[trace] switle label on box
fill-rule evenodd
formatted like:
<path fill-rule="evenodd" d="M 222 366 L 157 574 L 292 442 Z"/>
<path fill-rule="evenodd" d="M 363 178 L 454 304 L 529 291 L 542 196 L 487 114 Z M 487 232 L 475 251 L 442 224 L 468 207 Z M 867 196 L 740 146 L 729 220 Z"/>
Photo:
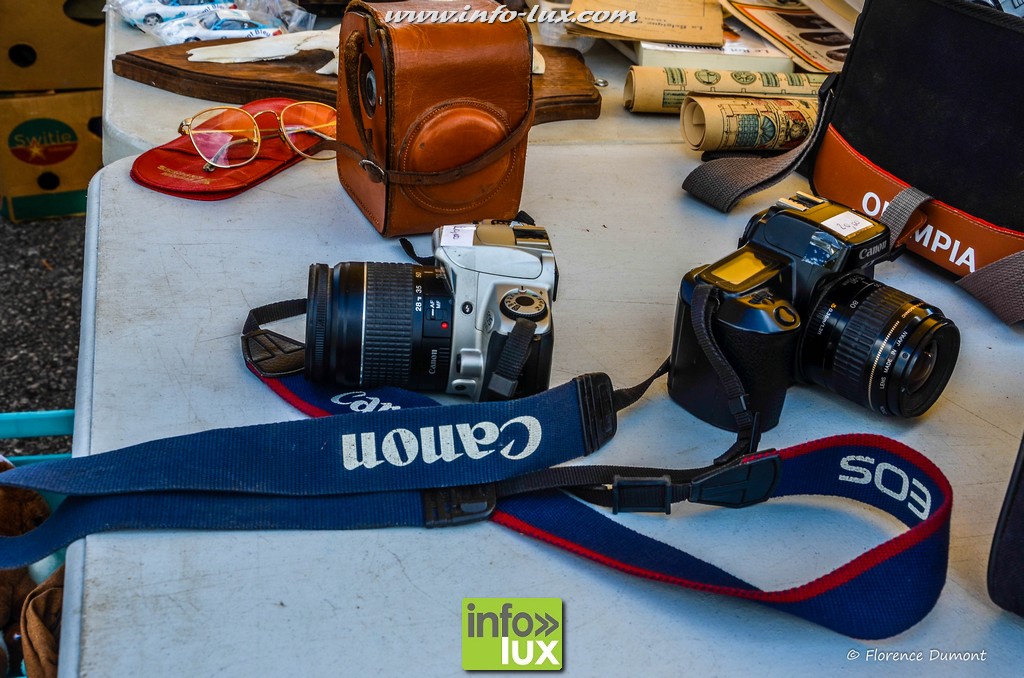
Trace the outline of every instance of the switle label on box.
<path fill-rule="evenodd" d="M 23 122 L 15 127 L 8 136 L 7 145 L 14 157 L 23 162 L 34 165 L 52 165 L 67 160 L 78 148 L 78 138 L 73 128 L 64 122 L 50 118 L 35 118 Z"/>

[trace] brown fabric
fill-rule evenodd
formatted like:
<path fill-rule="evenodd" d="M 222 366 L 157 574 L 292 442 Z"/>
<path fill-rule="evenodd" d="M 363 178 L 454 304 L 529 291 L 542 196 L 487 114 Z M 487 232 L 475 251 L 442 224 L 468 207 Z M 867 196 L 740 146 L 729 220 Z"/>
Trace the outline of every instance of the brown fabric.
<path fill-rule="evenodd" d="M 339 70 L 338 97 L 338 140 L 356 153 L 338 153 L 338 177 L 348 193 L 377 230 L 387 236 L 429 232 L 441 225 L 491 218 L 510 219 L 518 212 L 525 169 L 527 130 L 532 120 L 532 46 L 528 29 L 523 22 L 386 23 L 385 11 L 436 11 L 450 9 L 430 0 L 413 0 L 373 4 L 354 1 L 342 21 L 340 41 L 345 62 Z M 493 11 L 499 5 L 489 0 L 468 0 L 469 10 Z M 370 70 L 376 83 L 377 99 L 368 104 L 364 92 Z"/>
<path fill-rule="evenodd" d="M 0 675 L 6 675 L 9 669 L 20 664 L 22 651 L 20 613 L 24 602 L 35 586 L 27 568 L 19 568 L 10 570 L 0 570 L 0 625 L 9 656 L 0 647 Z M 9 537 L 24 534 L 43 522 L 50 514 L 49 507 L 38 493 L 23 489 L 0 487 L 0 536 Z M 15 468 L 5 459 L 0 457 L 0 473 Z"/>
<path fill-rule="evenodd" d="M 46 580 L 31 592 L 22 608 L 20 621 L 23 632 L 22 646 L 27 678 L 53 678 L 57 676 L 58 659 L 64 586 L 64 569 L 62 565 Z"/>
<path fill-rule="evenodd" d="M 30 576 L 27 567 L 18 569 L 0 571 L 0 625 L 9 657 L 0 649 L 0 675 L 6 675 L 10 669 L 18 667 L 21 663 L 23 644 L 21 640 L 20 611 L 23 603 L 35 587 L 35 583 Z"/>

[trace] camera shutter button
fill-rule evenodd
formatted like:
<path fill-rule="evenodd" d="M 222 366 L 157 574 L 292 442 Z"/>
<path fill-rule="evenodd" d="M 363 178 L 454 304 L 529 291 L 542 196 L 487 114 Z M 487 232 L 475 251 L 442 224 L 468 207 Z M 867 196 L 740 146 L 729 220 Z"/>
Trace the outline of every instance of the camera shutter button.
<path fill-rule="evenodd" d="M 541 296 L 531 291 L 521 289 L 508 292 L 502 299 L 499 306 L 502 313 L 508 317 L 514 319 L 522 318 L 530 320 L 537 320 L 544 317 L 547 313 L 547 304 Z"/>
<path fill-rule="evenodd" d="M 773 314 L 776 320 L 781 326 L 789 328 L 795 326 L 799 323 L 799 318 L 794 309 L 788 305 L 780 304 L 774 308 Z"/>

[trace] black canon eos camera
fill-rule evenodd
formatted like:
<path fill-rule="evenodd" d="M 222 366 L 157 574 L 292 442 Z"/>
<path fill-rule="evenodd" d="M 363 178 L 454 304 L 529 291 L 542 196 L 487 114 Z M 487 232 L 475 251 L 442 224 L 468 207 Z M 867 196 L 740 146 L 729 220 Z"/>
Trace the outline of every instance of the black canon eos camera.
<path fill-rule="evenodd" d="M 310 266 L 306 314 L 305 377 L 316 382 L 332 382 L 351 387 L 392 386 L 465 395 L 481 401 L 531 395 L 548 388 L 554 335 L 549 302 L 554 299 L 557 277 L 555 260 L 545 228 L 522 222 L 496 220 L 440 227 L 433 233 L 434 266 L 399 263 L 346 262 L 335 265 L 315 264 Z"/>
<path fill-rule="evenodd" d="M 746 388 L 750 409 L 759 413 L 761 431 L 777 425 L 788 385 L 797 382 L 818 384 L 882 414 L 910 417 L 922 414 L 936 401 L 949 379 L 957 358 L 960 340 L 958 328 L 935 307 L 872 279 L 874 263 L 891 258 L 888 227 L 841 205 L 801 193 L 756 214 L 748 224 L 736 251 L 712 264 L 693 269 L 683 278 L 678 302 L 668 385 L 671 397 L 691 413 L 720 428 L 738 430 L 721 379 L 696 338 L 690 304 L 697 284 L 713 285 L 716 309 L 708 322 L 712 336 Z"/>

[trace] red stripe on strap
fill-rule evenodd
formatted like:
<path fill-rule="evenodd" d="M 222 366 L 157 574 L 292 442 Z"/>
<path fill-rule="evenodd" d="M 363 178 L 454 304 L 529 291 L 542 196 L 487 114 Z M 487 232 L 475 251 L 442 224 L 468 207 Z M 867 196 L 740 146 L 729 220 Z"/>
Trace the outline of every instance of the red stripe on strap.
<path fill-rule="evenodd" d="M 308 416 L 315 417 L 331 416 L 330 412 L 309 403 L 302 399 L 289 389 L 279 379 L 263 377 L 256 369 L 247 362 L 246 365 L 248 369 L 274 392 L 289 404 Z"/>

